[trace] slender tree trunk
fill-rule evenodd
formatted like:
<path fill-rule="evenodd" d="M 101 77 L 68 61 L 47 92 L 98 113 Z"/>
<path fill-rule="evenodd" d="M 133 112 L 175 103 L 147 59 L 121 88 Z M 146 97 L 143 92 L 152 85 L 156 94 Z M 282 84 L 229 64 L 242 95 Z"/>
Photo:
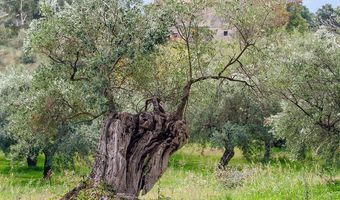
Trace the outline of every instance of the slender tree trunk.
<path fill-rule="evenodd" d="M 33 168 L 37 166 L 37 156 L 33 155 L 35 156 L 27 156 L 27 160 L 26 158 L 27 161 L 27 164 L 29 168 Z"/>
<path fill-rule="evenodd" d="M 328 166 L 333 166 L 337 168 L 339 167 L 340 163 L 340 150 L 340 130 L 335 129 L 328 135 L 332 135 L 333 136 L 329 145 L 328 146 L 326 155 L 325 160 L 325 164 Z"/>
<path fill-rule="evenodd" d="M 306 143 L 302 143 L 299 147 L 298 151 L 297 152 L 297 159 L 300 160 L 305 160 L 306 158 L 307 148 L 305 144 Z"/>
<path fill-rule="evenodd" d="M 47 180 L 49 180 L 51 178 L 52 174 L 52 168 L 53 156 L 54 156 L 53 152 L 52 152 L 48 150 L 44 150 L 43 152 L 45 156 L 44 165 L 43 178 Z"/>
<path fill-rule="evenodd" d="M 204 156 L 204 151 L 206 147 L 206 145 L 202 145 L 201 148 L 201 150 L 200 155 L 203 156 Z"/>
<path fill-rule="evenodd" d="M 227 141 L 225 144 L 225 150 L 219 162 L 217 167 L 220 169 L 224 169 L 227 166 L 229 162 L 233 157 L 235 153 L 234 150 L 234 146 L 230 144 L 231 143 Z"/>
<path fill-rule="evenodd" d="M 77 187 L 65 195 L 63 199 L 70 199 L 74 196 L 81 190 L 85 188 L 94 188 L 101 184 L 105 184 L 106 186 L 114 189 L 117 199 L 137 199 L 140 193 L 144 194 L 151 190 L 154 185 L 162 175 L 166 169 L 170 155 L 181 147 L 187 141 L 188 133 L 186 123 L 180 119 L 176 118 L 176 114 L 170 113 L 165 113 L 157 102 L 153 101 L 155 111 L 151 112 L 146 111 L 139 114 L 119 113 L 111 113 L 104 122 L 101 132 L 101 136 L 96 158 L 90 176 L 89 184 L 80 183 Z"/>
<path fill-rule="evenodd" d="M 270 159 L 271 144 L 271 142 L 269 141 L 265 141 L 265 147 L 264 158 L 264 162 L 268 162 Z"/>

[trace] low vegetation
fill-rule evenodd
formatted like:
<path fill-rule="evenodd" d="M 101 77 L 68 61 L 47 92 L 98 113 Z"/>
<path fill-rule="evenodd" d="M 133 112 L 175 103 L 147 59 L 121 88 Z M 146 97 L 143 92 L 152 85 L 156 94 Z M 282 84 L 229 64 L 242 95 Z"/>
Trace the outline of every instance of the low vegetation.
<path fill-rule="evenodd" d="M 313 164 L 311 160 L 303 162 L 291 161 L 287 156 L 287 152 L 276 149 L 268 165 L 264 165 L 260 163 L 250 163 L 246 161 L 242 155 L 240 150 L 236 150 L 236 154 L 229 164 L 229 167 L 225 170 L 215 172 L 215 168 L 223 152 L 209 147 L 204 149 L 204 155 L 201 155 L 201 148 L 197 145 L 188 145 L 173 155 L 169 163 L 169 168 L 152 190 L 147 195 L 140 198 L 145 200 L 166 199 L 196 199 L 194 200 L 217 199 L 223 200 L 230 199 L 247 199 L 251 200 L 258 199 L 323 199 L 328 200 L 340 198 L 340 171 L 323 171 L 321 167 Z M 0 159 L 0 170 L 1 174 L 0 191 L 0 200 L 17 199 L 27 200 L 30 199 L 56 199 L 60 197 L 74 185 L 83 179 L 88 174 L 90 167 L 77 162 L 74 169 L 64 170 L 57 170 L 53 175 L 52 179 L 48 181 L 42 180 L 41 176 L 43 169 L 43 156 L 39 157 L 37 168 L 28 168 L 24 163 L 16 162 L 12 163 L 1 154 Z"/>

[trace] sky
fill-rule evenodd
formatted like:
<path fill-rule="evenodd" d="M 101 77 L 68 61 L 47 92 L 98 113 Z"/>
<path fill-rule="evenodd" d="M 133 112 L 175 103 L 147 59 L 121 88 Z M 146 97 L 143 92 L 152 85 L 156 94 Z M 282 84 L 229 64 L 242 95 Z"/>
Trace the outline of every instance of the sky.
<path fill-rule="evenodd" d="M 325 4 L 332 4 L 333 8 L 338 7 L 336 6 L 340 6 L 340 0 L 303 0 L 303 4 L 307 7 L 308 7 L 310 11 L 314 13 Z"/>

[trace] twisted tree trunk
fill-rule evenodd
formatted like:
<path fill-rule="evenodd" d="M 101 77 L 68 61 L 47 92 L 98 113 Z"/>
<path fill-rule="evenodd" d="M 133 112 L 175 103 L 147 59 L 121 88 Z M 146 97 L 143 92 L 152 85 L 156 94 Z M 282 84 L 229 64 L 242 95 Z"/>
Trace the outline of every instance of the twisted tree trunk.
<path fill-rule="evenodd" d="M 96 159 L 90 175 L 90 184 L 88 185 L 81 183 L 74 189 L 65 195 L 63 199 L 70 199 L 78 193 L 78 191 L 87 187 L 96 187 L 102 183 L 113 188 L 116 193 L 116 198 L 121 199 L 137 199 L 141 191 L 144 194 L 151 190 L 154 185 L 162 175 L 166 169 L 170 155 L 186 143 L 188 135 L 187 127 L 185 122 L 177 118 L 175 114 L 169 113 L 165 113 L 159 104 L 156 100 L 152 102 L 154 106 L 154 112 L 148 112 L 146 111 L 138 114 L 120 113 L 110 113 L 103 125 L 99 147 L 98 147 Z"/>
<path fill-rule="evenodd" d="M 217 167 L 220 169 L 224 169 L 228 164 L 233 157 L 235 153 L 234 148 L 234 147 L 228 140 L 225 144 L 225 150 L 219 162 Z"/>

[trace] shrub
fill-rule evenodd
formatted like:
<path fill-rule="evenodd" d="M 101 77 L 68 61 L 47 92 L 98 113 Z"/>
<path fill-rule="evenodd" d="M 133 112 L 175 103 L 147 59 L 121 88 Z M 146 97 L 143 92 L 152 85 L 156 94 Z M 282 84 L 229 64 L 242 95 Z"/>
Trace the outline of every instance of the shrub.
<path fill-rule="evenodd" d="M 228 188 L 235 188 L 243 185 L 244 181 L 248 179 L 251 179 L 255 173 L 256 169 L 254 168 L 245 168 L 241 169 L 237 167 L 226 167 L 224 170 L 218 169 L 215 171 L 215 175 L 218 181 L 222 183 L 223 185 L 224 186 Z"/>
<path fill-rule="evenodd" d="M 9 39 L 11 39 L 14 35 L 14 31 L 8 28 L 3 27 L 5 26 L 0 26 L 0 45 L 6 45 Z"/>
<path fill-rule="evenodd" d="M 24 53 L 20 58 L 20 62 L 23 64 L 31 64 L 36 62 L 35 59 L 35 57 L 31 55 L 27 54 Z"/>

